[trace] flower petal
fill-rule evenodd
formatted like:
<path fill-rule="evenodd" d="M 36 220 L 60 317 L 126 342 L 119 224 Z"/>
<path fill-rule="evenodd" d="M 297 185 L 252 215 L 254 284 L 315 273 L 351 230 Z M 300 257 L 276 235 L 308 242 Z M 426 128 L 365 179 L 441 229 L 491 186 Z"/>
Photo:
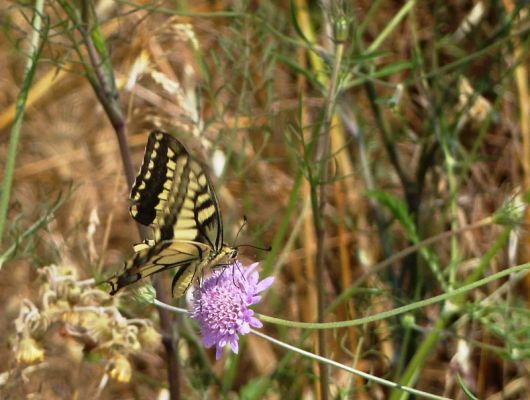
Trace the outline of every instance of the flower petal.
<path fill-rule="evenodd" d="M 248 322 L 246 322 L 240 327 L 239 332 L 242 335 L 246 334 L 250 332 L 250 326 Z"/>
<path fill-rule="evenodd" d="M 238 354 L 239 348 L 238 342 L 237 338 L 230 342 L 231 350 L 232 348 L 233 353 Z"/>
<path fill-rule="evenodd" d="M 223 346 L 221 346 L 217 345 L 216 348 L 216 353 L 215 357 L 217 361 L 218 360 L 220 359 L 222 354 Z"/>
<path fill-rule="evenodd" d="M 274 277 L 268 277 L 266 278 L 260 282 L 258 284 L 256 288 L 256 293 L 258 293 L 266 289 L 271 286 L 274 280 Z"/>
<path fill-rule="evenodd" d="M 254 317 L 251 317 L 250 322 L 249 320 L 249 325 L 256 328 L 261 328 L 263 326 L 262 322 L 258 319 Z"/>

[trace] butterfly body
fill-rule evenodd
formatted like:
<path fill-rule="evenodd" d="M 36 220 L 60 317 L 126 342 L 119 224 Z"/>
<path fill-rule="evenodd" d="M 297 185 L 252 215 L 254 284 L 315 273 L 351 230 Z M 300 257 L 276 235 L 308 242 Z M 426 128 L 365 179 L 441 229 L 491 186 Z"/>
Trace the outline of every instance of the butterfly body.
<path fill-rule="evenodd" d="M 122 273 L 108 281 L 111 286 L 111 294 L 149 275 L 173 268 L 177 269 L 172 284 L 173 297 L 180 297 L 203 272 L 218 265 L 226 265 L 237 256 L 237 248 L 226 245 L 223 241 L 223 231 L 221 215 L 217 197 L 201 164 L 191 157 L 182 144 L 169 134 L 159 131 L 153 131 L 149 137 L 142 166 L 131 190 L 131 200 L 130 215 L 141 224 L 152 226 L 154 233 L 154 239 L 145 241 L 134 246 L 135 255 L 126 262 Z"/>

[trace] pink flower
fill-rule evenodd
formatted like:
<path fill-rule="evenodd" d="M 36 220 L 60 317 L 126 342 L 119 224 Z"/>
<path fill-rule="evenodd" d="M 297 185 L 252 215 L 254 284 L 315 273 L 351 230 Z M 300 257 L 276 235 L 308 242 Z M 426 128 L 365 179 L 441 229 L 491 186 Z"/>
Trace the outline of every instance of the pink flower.
<path fill-rule="evenodd" d="M 238 343 L 239 335 L 247 334 L 251 327 L 259 328 L 263 325 L 254 315 L 253 311 L 248 308 L 261 300 L 259 293 L 268 288 L 273 283 L 274 277 L 268 277 L 260 282 L 258 273 L 256 269 L 258 262 L 246 267 L 237 262 L 224 270 L 215 272 L 203 282 L 202 286 L 195 289 L 193 295 L 193 309 L 190 316 L 197 321 L 201 332 L 203 343 L 208 349 L 216 344 L 216 359 L 220 358 L 224 346 L 228 343 L 234 353 L 238 354 Z"/>

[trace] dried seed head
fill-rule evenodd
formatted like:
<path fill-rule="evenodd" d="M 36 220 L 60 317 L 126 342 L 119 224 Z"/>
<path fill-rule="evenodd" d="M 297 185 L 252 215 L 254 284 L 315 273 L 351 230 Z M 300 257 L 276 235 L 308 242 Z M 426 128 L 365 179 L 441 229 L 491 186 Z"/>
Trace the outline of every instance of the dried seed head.
<path fill-rule="evenodd" d="M 161 336 L 150 324 L 145 326 L 141 327 L 138 335 L 138 339 L 143 348 L 152 349 L 157 347 L 161 342 Z"/>
<path fill-rule="evenodd" d="M 124 383 L 128 383 L 130 381 L 132 374 L 132 369 L 130 363 L 127 358 L 120 354 L 116 353 L 110 360 L 108 366 L 108 373 L 110 377 L 118 382 Z"/>
<path fill-rule="evenodd" d="M 20 339 L 16 345 L 15 357 L 17 362 L 23 364 L 28 364 L 44 360 L 44 351 L 31 336 L 25 336 Z"/>

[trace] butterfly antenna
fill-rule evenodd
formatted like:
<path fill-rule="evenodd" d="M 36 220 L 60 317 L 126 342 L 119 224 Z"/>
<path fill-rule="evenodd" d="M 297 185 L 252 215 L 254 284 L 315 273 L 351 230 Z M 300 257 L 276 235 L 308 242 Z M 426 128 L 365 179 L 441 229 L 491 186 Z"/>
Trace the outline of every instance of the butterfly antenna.
<path fill-rule="evenodd" d="M 261 247 L 249 244 L 241 244 L 243 245 L 234 246 L 235 247 L 250 247 L 258 250 L 267 251 L 271 251 L 272 247 L 271 246 L 265 247 Z M 248 220 L 246 216 L 243 216 L 243 222 L 240 228 L 239 229 L 234 242 L 237 245 L 237 241 L 240 234 L 244 227 L 248 224 Z"/>
<path fill-rule="evenodd" d="M 270 245 L 267 247 L 262 247 L 249 244 L 241 244 L 243 245 L 239 245 L 239 247 L 250 247 L 258 250 L 267 251 L 267 252 L 272 250 L 272 247 Z"/>
<path fill-rule="evenodd" d="M 237 247 L 237 241 L 240 234 L 244 227 L 247 225 L 248 221 L 246 216 L 243 216 L 243 222 L 238 231 L 236 235 L 235 242 L 234 240 L 235 246 L 233 247 Z"/>

